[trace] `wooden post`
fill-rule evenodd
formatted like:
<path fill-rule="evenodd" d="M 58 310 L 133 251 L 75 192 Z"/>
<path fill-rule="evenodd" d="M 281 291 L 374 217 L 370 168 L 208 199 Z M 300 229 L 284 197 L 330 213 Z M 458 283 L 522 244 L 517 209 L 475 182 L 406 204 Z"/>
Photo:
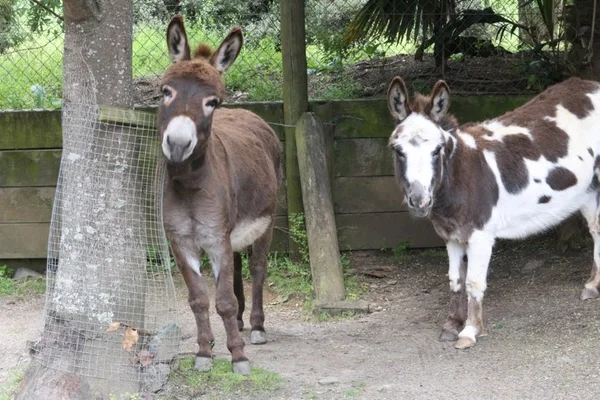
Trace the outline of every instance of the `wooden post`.
<path fill-rule="evenodd" d="M 308 110 L 307 70 L 305 36 L 305 0 L 281 0 L 281 31 L 283 66 L 283 89 L 284 121 L 287 126 L 285 130 L 286 178 L 288 221 L 291 225 L 290 215 L 303 212 L 302 195 L 299 175 L 294 126 L 303 113 Z M 289 244 L 290 252 L 294 258 L 298 258 L 298 249 L 296 244 L 290 237 Z"/>
<path fill-rule="evenodd" d="M 326 148 L 326 142 L 321 121 L 314 113 L 305 113 L 297 123 L 295 139 L 297 144 L 299 168 L 304 206 L 313 284 L 317 302 L 327 302 L 344 300 L 345 295 L 342 267 L 340 257 L 329 178 Z"/>

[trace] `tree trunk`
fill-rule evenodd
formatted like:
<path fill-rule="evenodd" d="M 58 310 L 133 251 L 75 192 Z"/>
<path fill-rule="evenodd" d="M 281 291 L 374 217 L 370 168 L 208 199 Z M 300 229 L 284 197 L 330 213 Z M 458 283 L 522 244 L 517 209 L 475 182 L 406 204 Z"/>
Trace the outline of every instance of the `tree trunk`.
<path fill-rule="evenodd" d="M 575 3 L 571 6 L 566 7 L 565 17 L 566 25 L 566 35 L 567 39 L 572 45 L 567 60 L 567 66 L 569 75 L 573 75 L 592 80 L 600 81 L 600 7 L 597 3 L 594 11 L 594 4 L 595 0 L 575 0 Z"/>
<path fill-rule="evenodd" d="M 124 348 L 125 327 L 115 332 L 107 332 L 108 325 L 117 322 L 143 332 L 146 282 L 146 254 L 140 238 L 144 222 L 137 218 L 142 207 L 141 185 L 137 176 L 135 128 L 98 122 L 99 106 L 132 107 L 132 1 L 114 0 L 64 0 L 65 34 L 63 78 L 63 156 L 50 237 L 48 287 L 44 333 L 35 348 L 37 362 L 32 364 L 18 398 L 31 399 L 107 398 L 111 395 L 140 392 L 142 384 L 139 365 L 134 365 L 136 354 Z"/>

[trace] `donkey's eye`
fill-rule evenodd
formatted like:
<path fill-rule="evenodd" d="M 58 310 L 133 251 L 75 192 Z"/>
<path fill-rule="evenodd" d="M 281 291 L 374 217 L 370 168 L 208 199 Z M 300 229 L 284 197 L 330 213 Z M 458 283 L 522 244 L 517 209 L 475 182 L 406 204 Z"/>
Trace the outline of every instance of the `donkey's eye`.
<path fill-rule="evenodd" d="M 433 156 L 435 157 L 439 156 L 440 152 L 442 147 L 440 146 L 438 146 L 432 153 Z"/>
<path fill-rule="evenodd" d="M 169 98 L 172 97 L 172 91 L 169 89 L 165 87 L 163 87 L 162 90 L 162 92 L 165 98 Z"/>
<path fill-rule="evenodd" d="M 400 150 L 396 150 L 396 154 L 398 158 L 403 160 L 404 158 L 405 160 L 405 154 Z"/>
<path fill-rule="evenodd" d="M 217 99 L 212 99 L 206 103 L 206 107 L 214 108 L 218 106 L 219 104 L 219 100 Z"/>

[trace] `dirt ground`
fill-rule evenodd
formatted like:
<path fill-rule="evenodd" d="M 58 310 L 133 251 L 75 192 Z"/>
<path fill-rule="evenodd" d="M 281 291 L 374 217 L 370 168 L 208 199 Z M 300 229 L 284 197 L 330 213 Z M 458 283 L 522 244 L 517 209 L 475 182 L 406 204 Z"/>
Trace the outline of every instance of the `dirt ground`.
<path fill-rule="evenodd" d="M 246 345 L 247 355 L 253 364 L 280 374 L 284 378 L 283 389 L 264 398 L 289 399 L 576 399 L 591 399 L 600 396 L 600 360 L 595 344 L 600 336 L 600 300 L 580 301 L 579 295 L 591 267 L 591 243 L 585 240 L 563 255 L 556 254 L 552 240 L 531 240 L 522 242 L 501 242 L 494 252 L 483 311 L 490 335 L 479 339 L 476 347 L 465 351 L 454 350 L 452 343 L 440 343 L 437 338 L 448 308 L 448 293 L 446 257 L 442 250 L 408 251 L 398 255 L 388 252 L 356 252 L 350 255 L 354 267 L 373 276 L 362 275 L 369 289 L 363 296 L 377 312 L 351 318 L 318 322 L 302 316 L 301 305 L 293 301 L 277 305 L 278 295 L 267 293 L 266 321 L 269 343 L 261 346 Z M 14 366 L 26 362 L 25 340 L 37 337 L 43 306 L 43 296 L 16 302 L 0 299 L 0 354 L 0 385 L 6 382 Z M 185 334 L 181 352 L 195 352 L 195 324 L 186 302 L 186 289 L 179 286 L 179 316 Z M 213 312 L 212 323 L 216 338 L 215 355 L 219 358 L 228 359 L 221 320 Z M 244 330 L 243 335 L 249 344 L 249 330 Z"/>

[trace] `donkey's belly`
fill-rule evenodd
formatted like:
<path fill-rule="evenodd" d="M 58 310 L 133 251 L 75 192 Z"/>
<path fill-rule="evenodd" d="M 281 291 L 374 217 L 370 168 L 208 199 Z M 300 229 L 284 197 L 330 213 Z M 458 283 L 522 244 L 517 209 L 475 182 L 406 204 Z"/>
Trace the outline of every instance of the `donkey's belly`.
<path fill-rule="evenodd" d="M 493 230 L 496 237 L 506 239 L 519 239 L 527 237 L 531 235 L 543 232 L 557 225 L 582 208 L 582 206 L 591 200 L 595 200 L 596 192 L 590 193 L 584 190 L 574 190 L 570 193 L 561 194 L 555 193 L 547 203 L 524 204 L 520 207 L 515 205 L 511 209 L 497 210 L 501 211 L 492 217 L 492 224 L 495 225 Z"/>
<path fill-rule="evenodd" d="M 253 243 L 265 233 L 269 227 L 271 222 L 271 216 L 265 216 L 252 220 L 242 220 L 237 223 L 230 235 L 232 248 L 235 252 L 243 250 Z"/>

